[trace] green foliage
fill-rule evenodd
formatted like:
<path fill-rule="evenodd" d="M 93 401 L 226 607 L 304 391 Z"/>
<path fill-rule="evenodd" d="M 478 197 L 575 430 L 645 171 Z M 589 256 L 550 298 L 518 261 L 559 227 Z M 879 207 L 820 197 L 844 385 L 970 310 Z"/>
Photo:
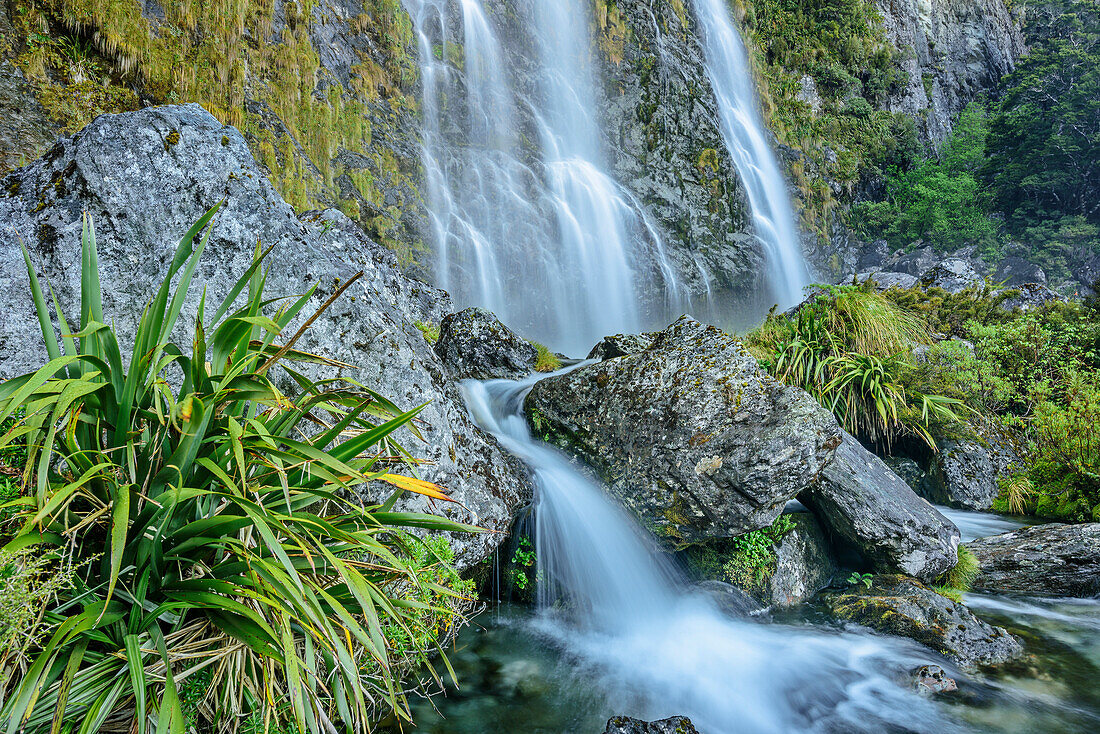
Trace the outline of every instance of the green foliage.
<path fill-rule="evenodd" d="M 424 337 L 429 343 L 434 344 L 438 341 L 440 334 L 440 326 L 437 324 L 418 321 L 414 324 Z"/>
<path fill-rule="evenodd" d="M 530 342 L 536 348 L 537 356 L 535 370 L 539 372 L 553 372 L 561 369 L 562 365 L 559 357 L 544 345 L 536 342 Z"/>
<path fill-rule="evenodd" d="M 869 573 L 852 572 L 847 579 L 847 583 L 851 585 L 857 585 L 861 584 L 868 590 L 872 588 L 873 584 L 873 576 Z"/>
<path fill-rule="evenodd" d="M 25 652 L 40 645 L 43 638 L 55 626 L 43 618 L 41 611 L 53 596 L 70 589 L 75 570 L 70 566 L 60 564 L 61 556 L 55 552 L 45 552 L 37 545 L 10 550 L 6 548 L 0 549 L 0 672 L 0 689 L 6 688 L 12 683 L 11 676 L 18 670 L 26 665 Z"/>
<path fill-rule="evenodd" d="M 957 422 L 956 408 L 963 407 L 958 399 L 930 392 L 914 377 L 919 374 L 910 357 L 913 347 L 928 340 L 926 330 L 916 317 L 900 309 L 869 286 L 824 287 L 821 293 L 791 316 L 770 315 L 764 325 L 747 336 L 748 345 L 764 367 L 780 381 L 803 388 L 834 413 L 848 432 L 890 445 L 899 435 L 911 434 L 936 447 L 929 430 L 934 422 Z"/>
<path fill-rule="evenodd" d="M 1031 423 L 1034 461 L 1029 478 L 1038 490 L 1035 511 L 1038 516 L 1074 521 L 1100 521 L 1100 381 L 1094 373 L 1073 373 L 1048 394 L 1037 406 Z"/>
<path fill-rule="evenodd" d="M 529 538 L 521 537 L 518 542 L 512 556 L 510 563 L 510 579 L 513 585 L 522 592 L 532 590 L 538 579 L 538 574 L 534 570 L 537 565 L 537 558 L 535 550 Z"/>
<path fill-rule="evenodd" d="M 405 539 L 404 529 L 473 530 L 433 515 L 394 512 L 391 500 L 380 506 L 362 506 L 353 488 L 376 480 L 445 501 L 439 487 L 388 471 L 394 456 L 408 456 L 394 441 L 394 431 L 410 424 L 419 409 L 402 413 L 383 397 L 345 379 L 313 380 L 287 366 L 289 362 L 342 365 L 293 348 L 303 329 L 282 344 L 276 342 L 309 302 L 313 291 L 294 299 L 265 299 L 261 254 L 210 316 L 201 297 L 189 352 L 169 342 L 207 238 L 214 207 L 182 238 L 161 287 L 142 315 L 127 359 L 102 310 L 94 230 L 86 217 L 83 232 L 80 313 L 71 330 L 55 299 L 60 341 L 29 255 L 25 254 L 32 293 L 50 360 L 39 370 L 0 384 L 0 421 L 26 411 L 0 441 L 0 447 L 22 439 L 27 451 L 18 529 L 2 551 L 13 555 L 33 546 L 71 572 L 71 584 L 57 587 L 38 612 L 51 635 L 26 650 L 26 663 L 9 669 L 0 691 L 0 717 L 7 731 L 42 731 L 55 720 L 84 721 L 82 730 L 183 731 L 180 684 L 204 669 L 212 673 L 205 703 L 216 731 L 233 732 L 249 717 L 302 732 L 328 732 L 330 721 L 347 731 L 363 729 L 380 711 L 409 718 L 398 676 L 409 657 L 423 663 L 437 650 L 423 629 L 454 618 L 454 608 L 437 610 L 425 598 L 461 596 L 449 572 L 431 569 Z M 294 399 L 280 391 L 271 374 L 277 368 L 299 391 Z M 442 548 L 432 550 L 442 569 Z"/>
<path fill-rule="evenodd" d="M 852 223 L 862 235 L 872 238 L 883 237 L 895 248 L 903 247 L 922 239 L 940 251 L 958 248 L 966 244 L 979 244 L 986 252 L 992 252 L 996 244 L 997 227 L 988 215 L 989 207 L 978 173 L 985 160 L 985 141 L 988 130 L 988 115 L 984 101 L 980 99 L 969 104 L 962 113 L 947 141 L 940 148 L 937 158 L 926 159 L 908 168 L 893 166 L 886 170 L 885 200 L 857 204 L 852 211 Z"/>
<path fill-rule="evenodd" d="M 1003 81 L 1004 90 L 990 129 L 987 161 L 982 171 L 998 209 L 1006 214 L 1009 227 L 1015 233 L 1043 239 L 1034 245 L 1042 256 L 1057 259 L 1065 252 L 1068 239 L 1100 252 L 1100 84 L 1100 17 L 1092 0 L 1047 0 L 1028 13 L 1029 53 L 1019 61 L 1014 72 Z"/>
<path fill-rule="evenodd" d="M 795 528 L 795 522 L 787 515 L 780 515 L 772 525 L 741 535 L 729 541 L 722 554 L 721 576 L 724 580 L 754 593 L 761 593 L 775 568 L 776 554 L 775 548 L 785 535 Z"/>

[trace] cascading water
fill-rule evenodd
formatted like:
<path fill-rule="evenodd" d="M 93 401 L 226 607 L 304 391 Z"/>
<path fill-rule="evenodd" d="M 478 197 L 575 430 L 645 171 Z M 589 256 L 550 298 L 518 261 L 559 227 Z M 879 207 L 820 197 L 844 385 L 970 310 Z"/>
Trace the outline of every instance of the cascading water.
<path fill-rule="evenodd" d="M 517 21 L 535 47 L 536 80 L 522 85 L 508 73 L 515 70 L 486 15 L 482 0 L 404 0 L 418 34 L 423 84 L 424 158 L 438 283 L 463 304 L 488 307 L 512 327 L 560 349 L 582 349 L 610 332 L 641 330 L 644 312 L 657 311 L 662 318 L 676 307 L 678 286 L 659 237 L 636 200 L 604 172 L 589 64 L 587 8 L 576 0 L 534 0 L 516 7 Z"/>
<path fill-rule="evenodd" d="M 737 169 L 748 196 L 756 235 L 764 245 L 769 257 L 769 283 L 773 291 L 772 295 L 782 309 L 801 302 L 803 289 L 809 282 L 805 262 L 800 249 L 797 228 L 786 185 L 774 154 L 767 141 L 757 105 L 757 96 L 746 51 L 732 20 L 727 0 L 693 0 L 695 14 L 704 39 L 707 72 L 719 106 L 723 139 Z"/>
<path fill-rule="evenodd" d="M 942 720 L 936 706 L 899 685 L 906 671 L 928 660 L 915 644 L 850 633 L 835 633 L 734 619 L 721 614 L 707 597 L 694 591 L 684 577 L 658 553 L 654 541 L 561 454 L 531 438 L 522 411 L 522 401 L 538 377 L 523 381 L 466 382 L 461 386 L 474 421 L 530 466 L 537 488 L 535 517 L 541 605 L 538 627 L 587 666 L 625 713 L 653 718 L 685 713 L 707 734 L 812 732 L 952 731 L 955 725 Z M 567 614 L 551 607 L 562 598 Z"/>

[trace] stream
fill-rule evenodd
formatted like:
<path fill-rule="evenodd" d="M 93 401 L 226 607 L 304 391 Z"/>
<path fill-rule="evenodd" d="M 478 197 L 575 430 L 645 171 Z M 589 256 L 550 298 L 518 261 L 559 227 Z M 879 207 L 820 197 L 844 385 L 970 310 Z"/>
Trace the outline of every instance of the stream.
<path fill-rule="evenodd" d="M 945 659 L 914 642 L 827 621 L 810 606 L 768 618 L 744 619 L 727 616 L 674 565 L 630 516 L 556 450 L 531 438 L 522 411 L 523 399 L 539 376 L 522 381 L 465 382 L 462 388 L 473 419 L 530 467 L 537 486 L 534 536 L 538 556 L 539 602 L 536 610 L 509 604 L 496 605 L 461 633 L 450 656 L 461 685 L 413 703 L 417 731 L 439 734 L 511 733 L 598 734 L 612 715 L 623 714 L 651 720 L 679 714 L 689 716 L 703 734 L 822 732 L 1092 732 L 1100 730 L 1100 699 L 1092 685 L 1100 665 L 1100 601 L 1028 599 L 972 594 L 965 599 L 979 615 L 1024 637 L 1034 657 L 1025 669 L 983 676 L 966 676 Z M 933 700 L 911 689 L 909 671 L 929 662 L 941 665 L 958 681 L 959 692 Z M 1014 519 L 948 510 L 970 536 L 1020 525 Z"/>

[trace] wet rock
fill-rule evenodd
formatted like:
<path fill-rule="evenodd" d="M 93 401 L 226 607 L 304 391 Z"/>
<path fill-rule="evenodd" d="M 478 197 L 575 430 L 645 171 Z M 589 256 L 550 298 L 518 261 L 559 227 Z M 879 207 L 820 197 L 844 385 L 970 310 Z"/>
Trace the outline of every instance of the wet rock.
<path fill-rule="evenodd" d="M 454 379 L 522 379 L 533 372 L 538 355 L 535 347 L 512 331 L 487 310 L 478 308 L 469 308 L 445 317 L 440 324 L 439 338 L 435 345 L 435 349 L 448 373 Z"/>
<path fill-rule="evenodd" d="M 716 580 L 708 580 L 698 583 L 696 587 L 716 605 L 720 611 L 732 617 L 741 618 L 749 616 L 763 609 L 759 601 L 742 589 L 734 585 Z"/>
<path fill-rule="evenodd" d="M 876 570 L 884 572 L 900 572 L 925 580 L 933 579 L 956 564 L 960 535 L 958 529 L 925 500 L 920 497 L 880 459 L 863 448 L 854 438 L 845 433 L 843 441 L 817 483 L 800 497 L 801 502 L 815 512 L 827 528 L 855 546 Z"/>
<path fill-rule="evenodd" d="M 22 71 L 4 56 L 8 50 L 0 46 L 0 177 L 27 161 L 36 157 L 49 147 L 57 136 L 57 126 L 39 102 L 31 86 L 24 77 Z M 11 24 L 7 3 L 0 3 L 0 38 L 14 40 L 19 36 Z"/>
<path fill-rule="evenodd" d="M 891 254 L 886 240 L 878 240 L 865 246 L 859 253 L 856 268 L 860 271 L 875 271 L 883 269 L 887 260 Z"/>
<path fill-rule="evenodd" d="M 882 457 L 884 463 L 912 489 L 919 494 L 923 495 L 923 486 L 927 479 L 927 473 L 914 459 L 904 456 L 889 456 Z"/>
<path fill-rule="evenodd" d="M 925 665 L 913 671 L 913 686 L 916 691 L 924 695 L 933 695 L 954 692 L 958 690 L 956 681 L 948 676 L 945 670 L 940 665 Z"/>
<path fill-rule="evenodd" d="M 537 383 L 525 401 L 526 412 L 536 434 L 587 462 L 617 496 L 652 530 L 673 546 L 738 535 L 773 523 L 787 501 L 811 484 L 830 458 L 842 434 L 834 418 L 803 391 L 783 385 L 765 373 L 736 338 L 684 316 L 658 335 L 650 347 L 642 352 L 594 364 Z"/>
<path fill-rule="evenodd" d="M 836 564 L 828 541 L 820 525 L 812 514 L 806 513 L 796 513 L 788 516 L 796 526 L 782 537 L 776 548 L 776 558 L 775 569 L 766 583 L 766 597 L 762 600 L 769 605 L 784 607 L 796 605 L 809 598 L 830 584 L 836 571 Z"/>
<path fill-rule="evenodd" d="M 859 283 L 863 283 L 868 280 L 872 280 L 877 290 L 888 290 L 892 288 L 907 289 L 916 285 L 918 281 L 917 277 L 907 273 L 888 271 L 880 271 L 878 272 L 862 272 L 857 274 L 855 278 Z"/>
<path fill-rule="evenodd" d="M 979 562 L 980 572 L 972 588 L 999 592 L 1078 597 L 1092 597 L 1100 595 L 1100 523 L 1077 524 L 1047 524 L 1034 526 L 976 540 L 967 545 Z"/>
<path fill-rule="evenodd" d="M 822 595 L 822 602 L 837 618 L 862 625 L 883 633 L 912 638 L 946 656 L 965 668 L 1003 664 L 1023 656 L 1023 644 L 1004 629 L 990 625 L 977 618 L 967 607 L 935 592 L 916 580 L 898 575 L 878 575 L 873 578 L 870 590 L 861 586 L 842 592 L 832 592 Z"/>
<path fill-rule="evenodd" d="M 615 716 L 610 719 L 603 734 L 700 734 L 688 717 L 676 716 L 656 721 L 648 722 L 624 716 Z"/>
<path fill-rule="evenodd" d="M 929 481 L 925 483 L 923 495 L 933 502 L 959 508 L 980 511 L 989 510 L 999 491 L 998 479 L 1008 475 L 1019 459 L 1005 440 L 992 439 L 987 446 L 973 439 L 963 440 L 947 440 L 940 441 L 940 451 L 935 459 Z"/>
<path fill-rule="evenodd" d="M 1047 285 L 1047 276 L 1041 267 L 1022 258 L 1009 256 L 1002 260 L 994 273 L 992 280 L 996 283 L 1002 283 L 1006 286 L 1012 287 L 1028 284 Z"/>
<path fill-rule="evenodd" d="M 1001 304 L 1001 308 L 1008 311 L 1018 309 L 1026 311 L 1041 307 L 1046 304 L 1054 301 L 1065 300 L 1061 295 L 1045 285 L 1034 283 L 1026 283 L 1014 287 L 1010 290 L 1015 292 Z M 1000 293 L 1004 291 L 996 291 Z"/>
<path fill-rule="evenodd" d="M 206 210 L 223 200 L 173 340 L 190 345 L 199 297 L 205 286 L 207 307 L 219 301 L 251 263 L 257 242 L 273 248 L 266 258 L 268 295 L 290 296 L 318 286 L 302 317 L 308 316 L 359 270 L 365 274 L 315 322 L 296 346 L 356 366 L 343 373 L 408 409 L 429 401 L 419 418 L 423 442 L 403 430 L 398 438 L 413 455 L 425 460 L 420 476 L 445 486 L 459 502 L 438 509 L 452 517 L 503 532 L 456 536 L 452 542 L 460 569 L 489 556 L 504 536 L 515 510 L 529 500 L 531 490 L 525 469 L 472 424 L 457 389 L 447 377 L 438 356 L 414 325 L 418 321 L 439 321 L 451 308 L 446 293 L 403 275 L 393 253 L 369 239 L 360 228 L 336 209 L 299 216 L 279 197 L 235 128 L 224 126 L 197 104 L 188 104 L 99 117 L 79 134 L 60 141 L 45 157 L 3 179 L 3 189 L 18 192 L 0 199 L 0 377 L 10 377 L 43 365 L 47 359 L 30 295 L 19 242 L 25 242 L 43 283 L 52 285 L 66 314 L 79 313 L 81 212 L 87 210 L 95 221 L 105 314 L 115 325 L 124 344 L 132 337 L 144 306 L 151 298 L 178 240 Z M 408 509 L 429 510 L 425 498 L 402 499 Z M 313 373 L 332 377 L 332 370 Z"/>
<path fill-rule="evenodd" d="M 898 257 L 892 262 L 888 262 L 884 268 L 895 272 L 904 273 L 919 278 L 939 262 L 939 257 L 930 246 L 923 246 Z"/>
<path fill-rule="evenodd" d="M 654 334 L 618 334 L 606 337 L 593 348 L 588 355 L 586 359 L 606 360 L 637 353 L 647 349 L 653 344 Z"/>
<path fill-rule="evenodd" d="M 1089 290 L 1093 290 L 1093 286 L 1100 282 L 1100 255 L 1096 255 L 1080 263 L 1077 267 L 1073 269 L 1073 274 L 1079 284 L 1085 289 L 1085 294 Z M 1097 295 L 1100 295 L 1100 290 L 1097 290 Z"/>
<path fill-rule="evenodd" d="M 956 258 L 948 258 L 936 264 L 920 277 L 920 284 L 926 288 L 938 288 L 953 294 L 959 293 L 971 287 L 983 285 L 984 277 L 967 260 Z"/>

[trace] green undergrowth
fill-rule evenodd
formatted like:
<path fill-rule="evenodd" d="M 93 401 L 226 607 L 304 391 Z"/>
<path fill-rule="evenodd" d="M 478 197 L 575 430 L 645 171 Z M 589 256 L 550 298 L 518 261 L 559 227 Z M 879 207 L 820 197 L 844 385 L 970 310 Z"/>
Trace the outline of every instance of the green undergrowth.
<path fill-rule="evenodd" d="M 562 368 L 562 364 L 560 358 L 545 345 L 535 342 L 531 342 L 537 352 L 535 368 L 536 372 L 553 372 Z"/>
<path fill-rule="evenodd" d="M 959 602 L 962 594 L 970 590 L 980 571 L 980 567 L 976 556 L 967 547 L 959 545 L 957 552 L 957 563 L 950 569 L 936 579 L 934 590 L 938 593 Z"/>
<path fill-rule="evenodd" d="M 795 528 L 795 523 L 789 515 L 780 515 L 770 526 L 750 532 L 729 540 L 714 541 L 704 545 L 691 546 L 685 551 L 690 562 L 704 577 L 717 579 L 735 585 L 755 595 L 765 595 L 767 582 L 775 571 L 776 557 L 776 547 L 783 537 Z"/>

